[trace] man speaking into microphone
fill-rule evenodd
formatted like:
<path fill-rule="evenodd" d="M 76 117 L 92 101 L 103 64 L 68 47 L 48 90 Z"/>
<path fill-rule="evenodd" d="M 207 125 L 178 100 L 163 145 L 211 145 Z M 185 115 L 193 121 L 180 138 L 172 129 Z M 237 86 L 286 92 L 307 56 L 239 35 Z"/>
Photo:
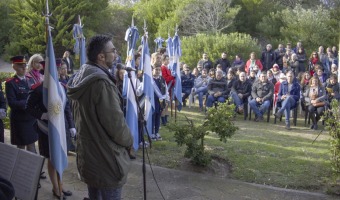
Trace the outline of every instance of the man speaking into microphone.
<path fill-rule="evenodd" d="M 130 159 L 126 150 L 127 147 L 131 147 L 133 142 L 132 136 L 126 122 L 121 108 L 118 89 L 112 76 L 108 70 L 111 66 L 116 57 L 116 50 L 110 37 L 102 35 L 98 35 L 91 38 L 88 43 L 87 52 L 88 62 L 82 66 L 80 70 L 69 85 L 67 94 L 72 101 L 76 127 L 79 132 L 77 140 L 77 165 L 81 178 L 88 185 L 89 199 L 112 199 L 117 200 L 121 199 L 122 186 L 125 184 L 130 163 Z"/>

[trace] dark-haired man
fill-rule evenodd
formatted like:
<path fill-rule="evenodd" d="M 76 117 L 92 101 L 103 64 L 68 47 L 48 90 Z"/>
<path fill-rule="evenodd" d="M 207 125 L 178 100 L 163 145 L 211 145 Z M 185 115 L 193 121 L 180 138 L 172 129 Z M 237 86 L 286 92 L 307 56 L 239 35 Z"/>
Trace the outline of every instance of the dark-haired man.
<path fill-rule="evenodd" d="M 116 57 L 116 50 L 110 37 L 103 35 L 96 35 L 89 40 L 87 52 L 88 63 L 84 64 L 82 68 L 69 85 L 68 90 L 68 97 L 73 101 L 73 109 L 76 127 L 79 131 L 77 142 L 77 164 L 81 178 L 88 185 L 89 199 L 120 199 L 121 195 L 122 187 L 126 182 L 130 161 L 129 155 L 126 149 L 132 146 L 133 140 L 131 133 L 128 127 L 121 109 L 118 89 L 112 76 L 108 71 Z"/>
<path fill-rule="evenodd" d="M 269 108 L 271 103 L 272 97 L 273 99 L 274 86 L 269 80 L 268 82 L 266 71 L 262 72 L 258 80 L 254 82 L 253 87 L 252 85 L 252 90 L 251 94 L 253 99 L 249 102 L 249 104 L 251 108 L 254 112 L 256 116 L 255 121 L 263 121 L 263 115 Z"/>

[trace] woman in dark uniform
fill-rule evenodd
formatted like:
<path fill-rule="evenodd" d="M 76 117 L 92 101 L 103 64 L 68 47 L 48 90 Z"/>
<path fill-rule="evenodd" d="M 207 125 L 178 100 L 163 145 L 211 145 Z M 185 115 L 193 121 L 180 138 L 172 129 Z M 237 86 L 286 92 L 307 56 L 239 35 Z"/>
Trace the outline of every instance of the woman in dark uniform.
<path fill-rule="evenodd" d="M 6 87 L 5 91 L 9 107 L 11 108 L 10 117 L 11 139 L 11 144 L 16 145 L 21 149 L 25 149 L 31 152 L 36 152 L 35 147 L 35 143 L 38 139 L 38 135 L 33 126 L 37 120 L 34 117 L 25 111 L 25 106 L 29 91 L 34 82 L 33 78 L 29 75 L 25 75 L 26 71 L 26 62 L 23 56 L 16 56 L 11 58 L 13 68 L 17 72 L 14 76 L 6 81 Z"/>

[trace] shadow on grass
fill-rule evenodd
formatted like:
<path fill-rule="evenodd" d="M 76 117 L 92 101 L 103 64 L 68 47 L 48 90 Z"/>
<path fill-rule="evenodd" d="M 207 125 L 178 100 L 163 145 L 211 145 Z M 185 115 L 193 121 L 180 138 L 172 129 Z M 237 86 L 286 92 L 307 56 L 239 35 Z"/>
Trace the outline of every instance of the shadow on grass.
<path fill-rule="evenodd" d="M 205 144 L 207 150 L 213 155 L 230 162 L 232 167 L 232 172 L 230 176 L 235 179 L 256 183 L 295 189 L 304 189 L 316 191 L 322 190 L 326 179 L 331 176 L 331 171 L 329 147 L 329 137 L 327 132 L 322 133 L 313 145 L 312 143 L 319 132 L 313 131 L 304 126 L 304 119 L 298 118 L 298 126 L 292 126 L 293 130 L 289 131 L 284 129 L 284 121 L 273 125 L 273 117 L 270 122 L 261 122 L 257 123 L 252 121 L 244 120 L 242 116 L 237 116 L 234 123 L 241 129 L 225 143 L 221 142 L 216 134 L 210 133 L 206 138 Z M 180 169 L 183 164 L 183 158 L 185 147 L 178 147 L 175 141 L 174 136 L 166 127 L 162 126 L 160 131 L 164 140 L 153 144 L 153 148 L 150 152 L 150 156 L 154 164 L 167 167 Z M 205 117 L 204 113 L 197 111 L 197 108 L 184 108 L 181 112 L 177 113 L 177 123 L 186 124 L 185 115 L 197 125 L 203 122 Z M 170 119 L 174 123 L 174 117 Z"/>

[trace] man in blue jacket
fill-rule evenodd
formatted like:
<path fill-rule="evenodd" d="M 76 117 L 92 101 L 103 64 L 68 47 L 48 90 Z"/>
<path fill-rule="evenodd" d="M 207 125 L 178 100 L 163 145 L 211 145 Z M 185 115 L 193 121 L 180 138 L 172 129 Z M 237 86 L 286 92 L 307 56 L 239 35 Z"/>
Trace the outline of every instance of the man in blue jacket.
<path fill-rule="evenodd" d="M 290 110 L 296 107 L 300 97 L 300 86 L 298 82 L 294 77 L 294 73 L 292 71 L 288 71 L 286 74 L 287 80 L 281 83 L 280 86 L 278 96 L 278 103 L 281 103 L 281 107 L 278 111 L 278 112 L 274 114 L 279 119 L 282 115 L 284 111 L 285 113 L 286 121 L 286 129 L 288 130 L 292 129 L 290 127 Z"/>

